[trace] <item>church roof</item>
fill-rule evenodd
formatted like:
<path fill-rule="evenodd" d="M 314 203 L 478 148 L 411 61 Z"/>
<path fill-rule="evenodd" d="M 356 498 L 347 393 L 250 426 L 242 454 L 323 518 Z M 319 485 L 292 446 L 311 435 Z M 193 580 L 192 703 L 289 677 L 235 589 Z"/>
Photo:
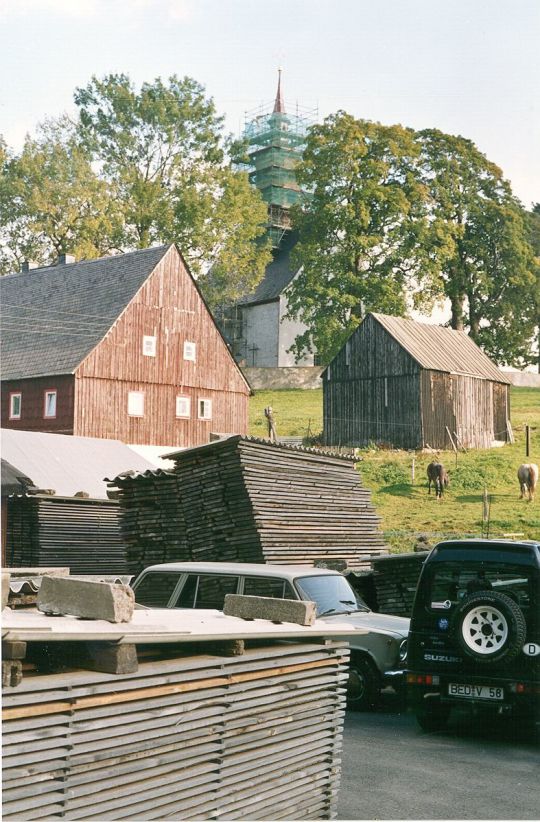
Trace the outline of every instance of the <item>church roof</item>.
<path fill-rule="evenodd" d="M 280 248 L 273 250 L 273 259 L 266 268 L 264 277 L 252 294 L 245 297 L 239 302 L 243 305 L 274 301 L 278 299 L 281 294 L 292 281 L 298 272 L 298 268 L 292 266 L 290 254 L 298 241 L 298 235 L 295 231 L 285 235 Z"/>
<path fill-rule="evenodd" d="M 282 69 L 278 69 L 279 75 L 277 91 L 274 106 L 273 113 L 285 114 L 285 108 L 283 95 L 281 87 L 281 77 Z"/>

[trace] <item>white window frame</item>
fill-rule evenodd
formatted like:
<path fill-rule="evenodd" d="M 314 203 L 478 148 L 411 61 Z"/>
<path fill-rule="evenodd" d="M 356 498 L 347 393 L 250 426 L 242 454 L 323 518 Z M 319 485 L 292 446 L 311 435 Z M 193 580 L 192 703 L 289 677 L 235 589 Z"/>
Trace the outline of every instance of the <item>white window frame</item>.
<path fill-rule="evenodd" d="M 17 420 L 21 419 L 22 409 L 22 392 L 10 392 L 9 397 L 9 420 Z M 14 413 L 14 401 L 17 397 L 19 401 L 18 413 Z"/>
<path fill-rule="evenodd" d="M 197 404 L 198 415 L 198 419 L 203 420 L 212 420 L 212 400 L 207 398 L 199 398 Z M 205 404 L 202 407 L 202 415 L 201 412 L 201 404 Z"/>
<path fill-rule="evenodd" d="M 128 416 L 141 418 L 144 417 L 144 411 L 145 397 L 144 392 L 138 391 L 129 391 L 127 399 L 127 410 Z"/>
<path fill-rule="evenodd" d="M 57 389 L 47 389 L 44 392 L 43 419 L 56 419 L 57 415 Z M 54 397 L 54 413 L 48 413 L 49 398 Z"/>
<path fill-rule="evenodd" d="M 143 356 L 152 357 L 156 357 L 156 336 L 144 335 L 143 338 L 142 348 L 142 352 Z"/>
<path fill-rule="evenodd" d="M 183 359 L 189 361 L 196 362 L 196 343 L 192 341 L 185 340 L 183 346 Z"/>
<path fill-rule="evenodd" d="M 177 395 L 176 398 L 175 414 L 176 418 L 191 418 L 191 398 L 187 396 L 183 395 Z M 179 409 L 179 408 L 184 402 L 186 410 L 183 414 Z"/>
<path fill-rule="evenodd" d="M 345 344 L 345 363 L 348 368 L 350 366 L 351 358 L 351 350 L 350 340 L 348 340 Z"/>

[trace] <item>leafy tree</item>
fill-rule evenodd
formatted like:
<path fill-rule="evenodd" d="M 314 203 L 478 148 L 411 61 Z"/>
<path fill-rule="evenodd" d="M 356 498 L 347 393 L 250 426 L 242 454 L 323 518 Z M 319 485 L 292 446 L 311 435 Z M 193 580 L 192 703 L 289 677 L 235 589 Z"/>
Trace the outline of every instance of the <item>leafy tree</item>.
<path fill-rule="evenodd" d="M 529 241 L 532 247 L 535 257 L 534 263 L 535 279 L 536 279 L 532 303 L 536 318 L 536 329 L 537 333 L 536 342 L 536 351 L 538 370 L 540 373 L 540 203 L 535 203 L 527 216 L 529 231 Z M 534 353 L 531 359 L 531 365 L 534 361 Z"/>
<path fill-rule="evenodd" d="M 533 215 L 527 216 L 498 167 L 491 163 L 470 140 L 429 129 L 416 133 L 398 126 L 388 127 L 357 120 L 340 111 L 312 130 L 297 176 L 310 195 L 294 217 L 301 236 L 295 259 L 302 268 L 291 288 L 289 315 L 302 320 L 309 330 L 297 338 L 293 351 L 298 355 L 315 346 L 324 361 L 333 356 L 367 310 L 404 314 L 409 300 L 418 308 L 428 309 L 433 300 L 447 298 L 451 304 L 451 327 L 466 330 L 497 362 L 523 366 L 534 360 L 533 341 L 538 323 L 538 268 L 531 245 Z"/>
<path fill-rule="evenodd" d="M 299 319 L 308 326 L 308 331 L 297 338 L 293 347 L 297 357 L 315 347 L 324 362 L 330 359 L 361 320 L 364 311 L 373 310 L 396 314 L 405 313 L 407 288 L 423 287 L 419 300 L 434 296 L 431 285 L 436 269 L 436 255 L 431 254 L 432 237 L 426 217 L 427 191 L 416 177 L 415 164 L 419 151 L 413 132 L 400 126 L 389 127 L 356 119 L 344 112 L 338 112 L 311 130 L 302 162 L 297 169 L 297 179 L 309 195 L 293 215 L 300 238 L 293 258 L 301 270 L 291 285 L 289 297 L 289 316 Z"/>
<path fill-rule="evenodd" d="M 452 314 L 451 323 L 454 329 L 467 329 L 474 340 L 499 363 L 522 365 L 530 361 L 535 322 L 532 297 L 537 283 L 532 250 L 529 240 L 526 216 L 499 168 L 488 160 L 471 141 L 459 136 L 451 136 L 436 130 L 426 130 L 418 133 L 417 140 L 421 148 L 418 170 L 420 181 L 429 189 L 431 201 L 430 211 L 434 245 L 441 243 L 442 252 L 439 256 L 441 290 L 450 301 Z"/>
<path fill-rule="evenodd" d="M 211 303 L 230 301 L 253 289 L 261 279 L 270 256 L 265 244 L 260 241 L 265 231 L 267 211 L 259 193 L 248 184 L 246 175 L 231 168 L 229 143 L 224 139 L 222 118 L 217 116 L 213 101 L 205 97 L 204 90 L 194 79 L 172 76 L 166 84 L 159 78 L 137 90 L 125 74 L 93 79 L 87 86 L 76 90 L 75 99 L 80 111 L 79 129 L 82 141 L 100 167 L 100 173 L 115 189 L 124 219 L 124 246 L 142 248 L 156 242 L 177 241 Z"/>
<path fill-rule="evenodd" d="M 37 138 L 26 138 L 22 152 L 18 155 L 9 152 L 4 144 L 0 150 L 1 177 L 0 182 L 0 263 L 3 273 L 18 269 L 23 260 L 32 260 L 41 264 L 51 264 L 60 253 L 73 253 L 79 258 L 92 258 L 108 252 L 114 247 L 120 224 L 109 186 L 97 177 L 92 168 L 89 157 L 78 143 L 75 134 L 66 120 L 55 122 L 51 121 L 40 127 Z"/>

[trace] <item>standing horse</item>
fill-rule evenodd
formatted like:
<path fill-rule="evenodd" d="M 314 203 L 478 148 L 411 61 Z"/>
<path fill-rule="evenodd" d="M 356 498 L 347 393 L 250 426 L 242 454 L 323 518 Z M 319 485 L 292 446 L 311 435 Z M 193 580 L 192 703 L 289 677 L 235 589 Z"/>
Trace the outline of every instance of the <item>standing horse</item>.
<path fill-rule="evenodd" d="M 437 500 L 441 499 L 443 494 L 444 488 L 448 486 L 449 482 L 449 478 L 447 473 L 442 464 L 434 461 L 427 466 L 428 488 L 428 493 L 431 494 L 431 483 L 433 482 Z"/>
<path fill-rule="evenodd" d="M 535 489 L 538 482 L 539 472 L 538 466 L 532 463 L 530 464 L 524 464 L 520 465 L 517 474 L 520 487 L 520 498 L 522 499 L 528 496 L 529 501 L 533 501 Z"/>

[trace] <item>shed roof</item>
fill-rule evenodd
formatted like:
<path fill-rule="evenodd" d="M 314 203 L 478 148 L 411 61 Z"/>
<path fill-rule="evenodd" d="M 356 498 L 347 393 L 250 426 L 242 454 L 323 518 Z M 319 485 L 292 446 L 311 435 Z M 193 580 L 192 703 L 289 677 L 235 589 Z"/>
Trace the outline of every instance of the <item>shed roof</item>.
<path fill-rule="evenodd" d="M 17 475 L 30 476 L 36 487 L 54 489 L 59 496 L 72 496 L 79 491 L 85 491 L 94 499 L 107 499 L 107 486 L 104 480 L 106 476 L 115 476 L 128 470 L 140 471 L 153 470 L 154 465 L 118 440 L 91 438 L 36 432 L 2 429 L 2 455 L 15 468 Z M 16 492 L 21 493 L 20 487 Z"/>
<path fill-rule="evenodd" d="M 242 298 L 239 302 L 244 305 L 267 302 L 277 299 L 283 291 L 295 277 L 298 269 L 291 267 L 290 255 L 298 240 L 298 233 L 292 232 L 284 238 L 281 247 L 273 251 L 273 259 L 267 266 L 262 280 L 253 293 Z"/>
<path fill-rule="evenodd" d="M 450 373 L 474 376 L 501 383 L 510 384 L 510 380 L 489 358 L 477 345 L 467 333 L 436 325 L 423 323 L 410 319 L 375 313 L 370 315 L 415 359 L 422 368 Z"/>
<path fill-rule="evenodd" d="M 34 485 L 33 481 L 21 471 L 16 468 L 5 459 L 1 458 L 1 487 L 2 495 L 5 496 L 12 494 L 19 494 L 24 492 L 27 487 Z"/>
<path fill-rule="evenodd" d="M 2 309 L 2 380 L 17 379 L 73 373 L 80 363 L 101 340 L 135 295 L 171 246 L 162 246 L 81 262 L 44 267 L 0 278 Z"/>

